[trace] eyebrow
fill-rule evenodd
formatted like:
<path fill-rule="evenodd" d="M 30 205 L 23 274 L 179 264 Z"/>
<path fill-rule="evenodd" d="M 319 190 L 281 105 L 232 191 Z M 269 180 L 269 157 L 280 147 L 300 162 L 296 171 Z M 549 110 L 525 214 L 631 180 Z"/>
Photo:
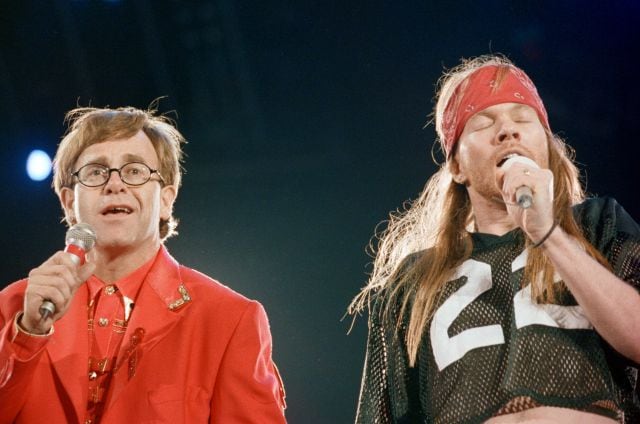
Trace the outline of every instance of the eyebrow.
<path fill-rule="evenodd" d="M 531 110 L 535 112 L 535 110 L 529 106 L 524 104 L 516 104 L 508 111 L 511 112 L 519 112 L 524 110 L 525 111 Z M 484 117 L 490 117 L 491 112 L 486 112 L 486 109 L 481 110 L 483 111 L 478 112 L 472 116 L 469 120 L 470 120 L 475 117 L 481 116 Z"/>
<path fill-rule="evenodd" d="M 535 108 L 534 110 L 531 106 L 523 104 L 517 104 L 517 105 L 513 107 L 512 111 L 523 111 L 521 110 L 527 111 L 531 111 L 535 112 Z"/>
<path fill-rule="evenodd" d="M 146 163 L 143 157 L 135 154 L 126 154 L 123 156 L 124 164 L 132 162 Z M 90 158 L 83 166 L 91 163 L 95 163 L 107 166 L 108 162 L 108 158 L 103 155 L 94 158 Z"/>
<path fill-rule="evenodd" d="M 471 116 L 468 120 L 468 122 L 480 118 L 487 118 L 492 119 L 490 115 L 491 114 L 484 111 L 486 110 L 483 110 Z"/>

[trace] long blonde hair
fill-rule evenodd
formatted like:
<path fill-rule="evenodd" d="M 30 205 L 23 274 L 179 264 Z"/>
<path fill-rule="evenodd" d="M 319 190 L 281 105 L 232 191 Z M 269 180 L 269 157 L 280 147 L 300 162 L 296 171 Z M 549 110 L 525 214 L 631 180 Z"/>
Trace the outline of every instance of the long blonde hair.
<path fill-rule="evenodd" d="M 466 187 L 453 181 L 447 160 L 428 181 L 420 196 L 402 212 L 392 213 L 385 230 L 374 238 L 378 239 L 373 271 L 367 284 L 349 306 L 349 313 L 359 312 L 367 306 L 372 294 L 381 290 L 385 291 L 385 305 L 382 309 L 384 323 L 393 323 L 397 330 L 403 323 L 404 317 L 409 317 L 405 340 L 411 366 L 415 365 L 417 354 L 424 329 L 432 316 L 444 287 L 451 277 L 454 269 L 471 256 L 472 245 L 469 231 L 474 225 L 473 212 Z M 584 199 L 584 193 L 579 177 L 579 172 L 573 161 L 573 151 L 557 136 L 547 131 L 549 162 L 549 168 L 554 174 L 554 204 L 555 218 L 559 226 L 578 241 L 590 254 L 602 263 L 606 262 L 600 253 L 588 243 L 574 219 L 571 207 Z M 434 112 L 435 127 L 441 143 L 444 137 L 442 125 L 443 111 L 456 87 L 471 74 L 482 66 L 512 64 L 509 60 L 501 56 L 490 55 L 463 61 L 460 65 L 442 76 L 438 85 L 438 99 Z M 542 303 L 554 302 L 559 292 L 567 289 L 553 284 L 554 268 L 541 249 L 530 249 L 525 270 L 523 281 L 532 282 L 532 295 L 535 301 Z M 403 261 L 409 254 L 426 250 L 412 267 L 400 267 Z M 526 240 L 527 247 L 531 246 L 531 240 Z"/>

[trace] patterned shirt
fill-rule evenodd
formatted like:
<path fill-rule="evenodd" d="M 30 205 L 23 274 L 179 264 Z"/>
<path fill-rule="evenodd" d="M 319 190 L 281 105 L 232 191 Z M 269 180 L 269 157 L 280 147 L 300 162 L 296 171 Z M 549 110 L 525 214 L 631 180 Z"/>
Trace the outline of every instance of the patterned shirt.
<path fill-rule="evenodd" d="M 99 422 L 104 408 L 112 376 L 116 368 L 122 365 L 121 345 L 127 328 L 127 324 L 133 310 L 138 293 L 147 274 L 155 261 L 155 257 L 144 265 L 118 281 L 109 284 L 102 281 L 94 275 L 87 280 L 86 286 L 89 293 L 88 317 L 89 349 L 88 377 L 89 381 L 87 410 L 85 420 L 85 424 L 94 424 Z"/>

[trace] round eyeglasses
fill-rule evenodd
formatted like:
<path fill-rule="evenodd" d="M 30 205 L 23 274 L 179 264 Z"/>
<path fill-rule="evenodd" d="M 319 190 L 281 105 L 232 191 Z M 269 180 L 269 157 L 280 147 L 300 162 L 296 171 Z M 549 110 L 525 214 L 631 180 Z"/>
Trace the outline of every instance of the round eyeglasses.
<path fill-rule="evenodd" d="M 110 168 L 104 165 L 95 163 L 90 163 L 79 168 L 76 172 L 72 173 L 82 185 L 89 187 L 98 187 L 106 184 L 110 177 L 112 172 L 117 172 L 121 180 L 126 184 L 130 186 L 139 186 L 148 182 L 151 178 L 152 174 L 157 174 L 162 185 L 164 185 L 164 180 L 157 170 L 152 169 L 144 163 L 132 162 L 124 164 L 121 168 Z"/>

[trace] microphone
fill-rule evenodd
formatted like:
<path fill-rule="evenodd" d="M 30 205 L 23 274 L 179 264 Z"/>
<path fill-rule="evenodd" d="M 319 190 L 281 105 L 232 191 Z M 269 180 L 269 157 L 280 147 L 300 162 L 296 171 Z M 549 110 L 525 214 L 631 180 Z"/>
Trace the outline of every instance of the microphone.
<path fill-rule="evenodd" d="M 533 194 L 531 188 L 527 186 L 521 186 L 516 189 L 516 201 L 519 206 L 523 209 L 527 209 L 531 207 L 533 203 Z M 516 155 L 508 158 L 501 167 L 505 172 L 515 163 L 520 163 L 528 165 L 536 169 L 540 169 L 536 162 L 531 159 L 524 156 Z"/>
<path fill-rule="evenodd" d="M 521 186 L 516 189 L 516 201 L 522 209 L 527 209 L 531 207 L 533 203 L 533 196 L 532 191 L 529 187 L 525 186 Z"/>
<path fill-rule="evenodd" d="M 71 259 L 75 265 L 80 266 L 85 263 L 85 255 L 94 247 L 96 240 L 96 234 L 92 227 L 86 223 L 78 223 L 69 228 L 65 236 L 65 252 L 69 253 Z M 56 310 L 55 304 L 48 299 L 45 299 L 39 309 L 42 319 L 45 320 L 50 316 L 55 314 Z"/>

